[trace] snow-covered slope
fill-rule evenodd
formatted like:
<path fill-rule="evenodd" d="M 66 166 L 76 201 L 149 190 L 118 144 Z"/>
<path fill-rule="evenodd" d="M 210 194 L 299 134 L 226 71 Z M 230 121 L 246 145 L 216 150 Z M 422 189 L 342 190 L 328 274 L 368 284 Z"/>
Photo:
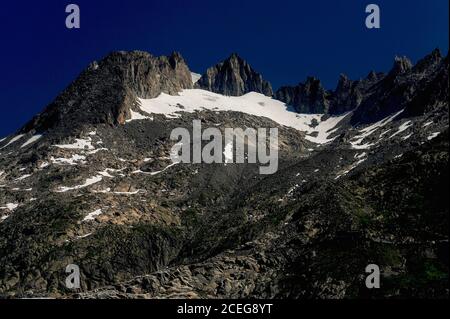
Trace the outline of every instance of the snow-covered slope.
<path fill-rule="evenodd" d="M 316 132 L 315 136 L 305 136 L 309 141 L 321 144 L 332 141 L 329 136 L 339 123 L 348 113 L 340 116 L 330 117 L 326 121 L 321 121 L 323 114 L 300 114 L 294 111 L 294 109 L 282 102 L 259 93 L 253 92 L 238 97 L 221 95 L 204 90 L 196 89 L 184 90 L 177 96 L 168 95 L 163 93 L 156 98 L 152 99 L 140 99 L 141 110 L 147 113 L 154 114 L 163 114 L 170 118 L 179 117 L 182 112 L 193 112 L 205 109 L 213 111 L 233 111 L 246 113 L 252 115 L 266 117 L 282 125 L 294 128 L 309 134 Z M 311 126 L 313 120 L 317 121 L 318 125 L 314 127 Z"/>

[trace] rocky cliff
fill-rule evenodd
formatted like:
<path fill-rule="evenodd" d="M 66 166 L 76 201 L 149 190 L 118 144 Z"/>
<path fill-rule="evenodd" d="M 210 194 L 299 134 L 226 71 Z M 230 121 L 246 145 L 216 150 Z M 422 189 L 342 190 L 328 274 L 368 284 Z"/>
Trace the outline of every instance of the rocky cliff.
<path fill-rule="evenodd" d="M 394 112 L 405 109 L 408 114 L 422 114 L 426 110 L 444 105 L 448 98 L 448 56 L 444 59 L 438 49 L 437 49 L 413 65 L 410 60 L 405 57 L 396 57 L 392 68 L 386 75 L 382 73 L 370 72 L 366 78 L 358 80 L 350 80 L 346 75 L 341 75 L 335 90 L 326 90 L 318 79 L 309 76 L 304 83 L 300 83 L 296 86 L 283 86 L 275 92 L 274 97 L 293 106 L 300 113 L 322 113 L 334 115 L 342 114 L 354 110 L 352 118 L 352 124 L 365 124 L 379 120 Z"/>
<path fill-rule="evenodd" d="M 236 54 L 233 54 L 224 61 L 208 69 L 197 82 L 195 86 L 199 88 L 229 96 L 240 96 L 250 92 L 257 92 L 271 97 L 273 93 L 270 83 L 264 80 L 261 74 L 257 73 L 248 63 Z"/>
<path fill-rule="evenodd" d="M 192 88 L 192 81 L 189 69 L 181 55 L 177 53 L 167 56 L 155 57 L 148 53 L 139 51 L 131 52 L 115 52 L 109 55 L 99 62 L 94 62 L 40 114 L 34 118 L 22 128 L 21 132 L 25 133 L 30 131 L 43 132 L 58 127 L 63 127 L 63 130 L 72 130 L 82 125 L 105 123 L 111 125 L 124 124 L 126 120 L 130 118 L 131 110 L 136 107 L 136 98 L 150 98 L 158 96 L 160 93 L 175 94 L 183 89 Z"/>

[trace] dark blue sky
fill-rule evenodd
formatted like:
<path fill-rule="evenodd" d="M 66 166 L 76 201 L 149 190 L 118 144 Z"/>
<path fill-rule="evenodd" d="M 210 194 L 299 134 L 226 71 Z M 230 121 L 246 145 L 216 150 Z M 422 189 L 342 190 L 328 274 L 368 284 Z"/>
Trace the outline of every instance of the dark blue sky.
<path fill-rule="evenodd" d="M 334 88 L 340 72 L 344 72 L 352 78 L 364 77 L 370 70 L 386 71 L 391 67 L 394 55 L 408 55 L 414 62 L 437 46 L 446 54 L 448 50 L 448 0 L 293 0 L 289 1 L 211 0 L 145 0 L 73 0 L 11 1 L 2 1 L 0 13 L 1 51 L 0 65 L 2 72 L 0 98 L 1 104 L 0 137 L 13 132 L 40 111 L 92 61 L 100 59 L 112 50 L 146 50 L 155 55 L 168 54 L 172 51 L 180 51 L 192 70 L 199 73 L 228 56 L 231 52 L 237 52 L 251 63 L 276 88 L 284 84 L 297 84 L 310 74 L 321 78 L 327 88 Z M 65 28 L 65 6 L 70 3 L 77 3 L 81 9 L 81 30 L 69 30 Z M 377 3 L 381 9 L 381 30 L 365 29 L 365 5 Z"/>

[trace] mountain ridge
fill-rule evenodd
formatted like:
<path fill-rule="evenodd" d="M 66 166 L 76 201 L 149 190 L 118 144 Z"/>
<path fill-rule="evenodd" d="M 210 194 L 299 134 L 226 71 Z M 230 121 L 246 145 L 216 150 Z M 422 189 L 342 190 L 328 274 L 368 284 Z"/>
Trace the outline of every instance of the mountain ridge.
<path fill-rule="evenodd" d="M 445 87 L 448 80 L 448 55 L 444 58 L 437 48 L 413 65 L 406 57 L 395 57 L 392 69 L 386 74 L 371 71 L 365 79 L 351 80 L 342 73 L 334 90 L 325 89 L 318 78 L 308 76 L 305 83 L 300 83 L 296 86 L 283 86 L 274 92 L 270 84 L 243 59 L 235 53 L 222 62 L 208 69 L 194 85 L 190 69 L 181 54 L 175 52 L 168 56 L 153 57 L 150 53 L 139 51 L 120 51 L 111 53 L 99 62 L 92 62 L 87 69 L 52 102 L 46 108 L 43 112 L 37 115 L 20 129 L 18 133 L 26 133 L 30 131 L 41 133 L 58 126 L 58 123 L 71 123 L 72 128 L 85 123 L 105 123 L 109 125 L 123 124 L 131 118 L 131 111 L 139 112 L 138 98 L 154 98 L 163 92 L 174 96 L 183 89 L 200 88 L 224 95 L 239 96 L 251 92 L 257 92 L 275 98 L 292 106 L 298 113 L 339 115 L 351 111 L 355 111 L 351 121 L 352 125 L 372 122 L 404 107 L 411 102 L 413 110 L 408 113 L 419 113 L 421 94 L 441 94 L 440 101 L 445 101 L 446 95 Z M 413 84 L 422 78 L 432 77 L 434 72 L 435 76 L 419 85 Z M 440 87 L 439 92 L 433 92 L 433 87 Z M 71 127 L 66 125 L 63 129 L 71 131 Z M 377 106 L 380 101 L 386 106 Z M 387 91 L 392 92 L 382 97 Z M 100 98 L 103 102 L 98 104 Z"/>
<path fill-rule="evenodd" d="M 448 56 L 442 60 L 436 52 L 412 66 L 404 59 L 396 59 L 395 71 L 385 75 L 372 72 L 359 83 L 341 75 L 334 98 L 344 107 L 333 110 L 333 103 L 328 103 L 328 114 L 300 114 L 292 107 L 261 93 L 252 92 L 239 96 L 228 96 L 202 89 L 195 89 L 189 68 L 179 54 L 158 58 L 143 52 L 116 52 L 91 66 L 41 114 L 16 134 L 0 140 L 0 298 L 48 297 L 63 298 L 365 298 L 448 298 L 448 234 L 449 212 L 445 195 L 448 191 L 448 71 Z M 170 159 L 173 143 L 169 136 L 176 127 L 192 132 L 193 120 L 200 120 L 203 127 L 213 127 L 223 133 L 226 128 L 278 128 L 278 171 L 268 176 L 258 174 L 258 164 L 212 163 L 173 163 Z M 380 266 L 382 289 L 368 290 L 365 285 L 365 266 L 375 263 Z M 311 78 L 309 87 L 299 90 L 309 98 L 301 100 L 326 109 L 318 103 L 323 90 L 318 79 Z M 66 266 L 74 263 L 80 267 L 80 290 L 71 290 L 65 285 Z"/>

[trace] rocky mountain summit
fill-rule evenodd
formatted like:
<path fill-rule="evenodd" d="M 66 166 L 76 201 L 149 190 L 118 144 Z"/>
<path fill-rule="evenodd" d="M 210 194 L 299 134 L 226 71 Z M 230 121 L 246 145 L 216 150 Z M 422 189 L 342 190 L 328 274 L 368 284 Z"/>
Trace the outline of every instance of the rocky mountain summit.
<path fill-rule="evenodd" d="M 295 107 L 296 111 L 300 113 L 321 113 L 337 115 L 355 110 L 352 119 L 353 124 L 367 124 L 381 119 L 392 113 L 406 108 L 406 113 L 416 114 L 421 103 L 445 104 L 448 99 L 448 92 L 446 88 L 448 83 L 448 57 L 442 58 L 440 51 L 436 49 L 413 66 L 410 60 L 405 57 L 395 57 L 392 69 L 386 74 L 371 71 L 366 78 L 354 81 L 349 79 L 346 75 L 341 75 L 335 91 L 326 90 L 322 85 L 319 79 L 309 76 L 306 81 L 295 86 L 283 86 L 274 93 L 275 98 Z M 432 99 L 424 95 L 433 95 Z M 434 106 L 426 106 L 430 109 Z"/>
<path fill-rule="evenodd" d="M 448 201 L 448 59 L 436 50 L 414 65 L 405 58 L 396 58 L 392 70 L 386 73 L 370 72 L 365 79 L 353 81 L 342 75 L 334 92 L 324 89 L 318 79 L 312 77 L 295 87 L 283 87 L 273 94 L 270 85 L 244 61 L 236 55 L 209 69 L 197 80 L 179 53 L 157 58 L 145 52 L 116 52 L 91 65 L 41 113 L 14 134 L 0 139 L 0 298 L 45 297 L 68 298 L 442 298 L 448 298 L 448 247 L 449 212 Z M 225 128 L 279 128 L 278 171 L 269 175 L 259 175 L 258 163 L 175 163 L 171 160 L 173 141 L 169 138 L 174 128 L 185 128 L 191 134 L 193 120 L 200 120 L 202 128 L 217 128 L 223 135 Z M 367 289 L 365 267 L 376 263 L 381 269 L 381 289 Z M 81 278 L 79 290 L 66 287 L 66 267 L 70 264 L 79 265 Z M 233 148 L 223 145 L 223 155 L 234 157 Z"/>
<path fill-rule="evenodd" d="M 244 60 L 235 53 L 224 61 L 208 69 L 196 83 L 194 87 L 229 96 L 240 96 L 250 92 L 257 92 L 271 97 L 273 93 L 272 88 L 270 83 L 264 80 L 262 76 L 258 73 Z"/>
<path fill-rule="evenodd" d="M 169 56 L 155 57 L 148 53 L 139 51 L 133 52 L 115 52 L 109 55 L 99 62 L 94 62 L 40 114 L 34 118 L 22 128 L 21 133 L 26 133 L 32 130 L 38 133 L 61 126 L 66 130 L 71 130 L 80 125 L 105 123 L 111 125 L 124 124 L 126 120 L 131 119 L 131 112 L 135 107 L 137 97 L 146 98 L 156 98 L 160 93 L 175 94 L 183 89 L 189 89 L 193 86 L 189 69 L 181 55 L 177 52 Z"/>

